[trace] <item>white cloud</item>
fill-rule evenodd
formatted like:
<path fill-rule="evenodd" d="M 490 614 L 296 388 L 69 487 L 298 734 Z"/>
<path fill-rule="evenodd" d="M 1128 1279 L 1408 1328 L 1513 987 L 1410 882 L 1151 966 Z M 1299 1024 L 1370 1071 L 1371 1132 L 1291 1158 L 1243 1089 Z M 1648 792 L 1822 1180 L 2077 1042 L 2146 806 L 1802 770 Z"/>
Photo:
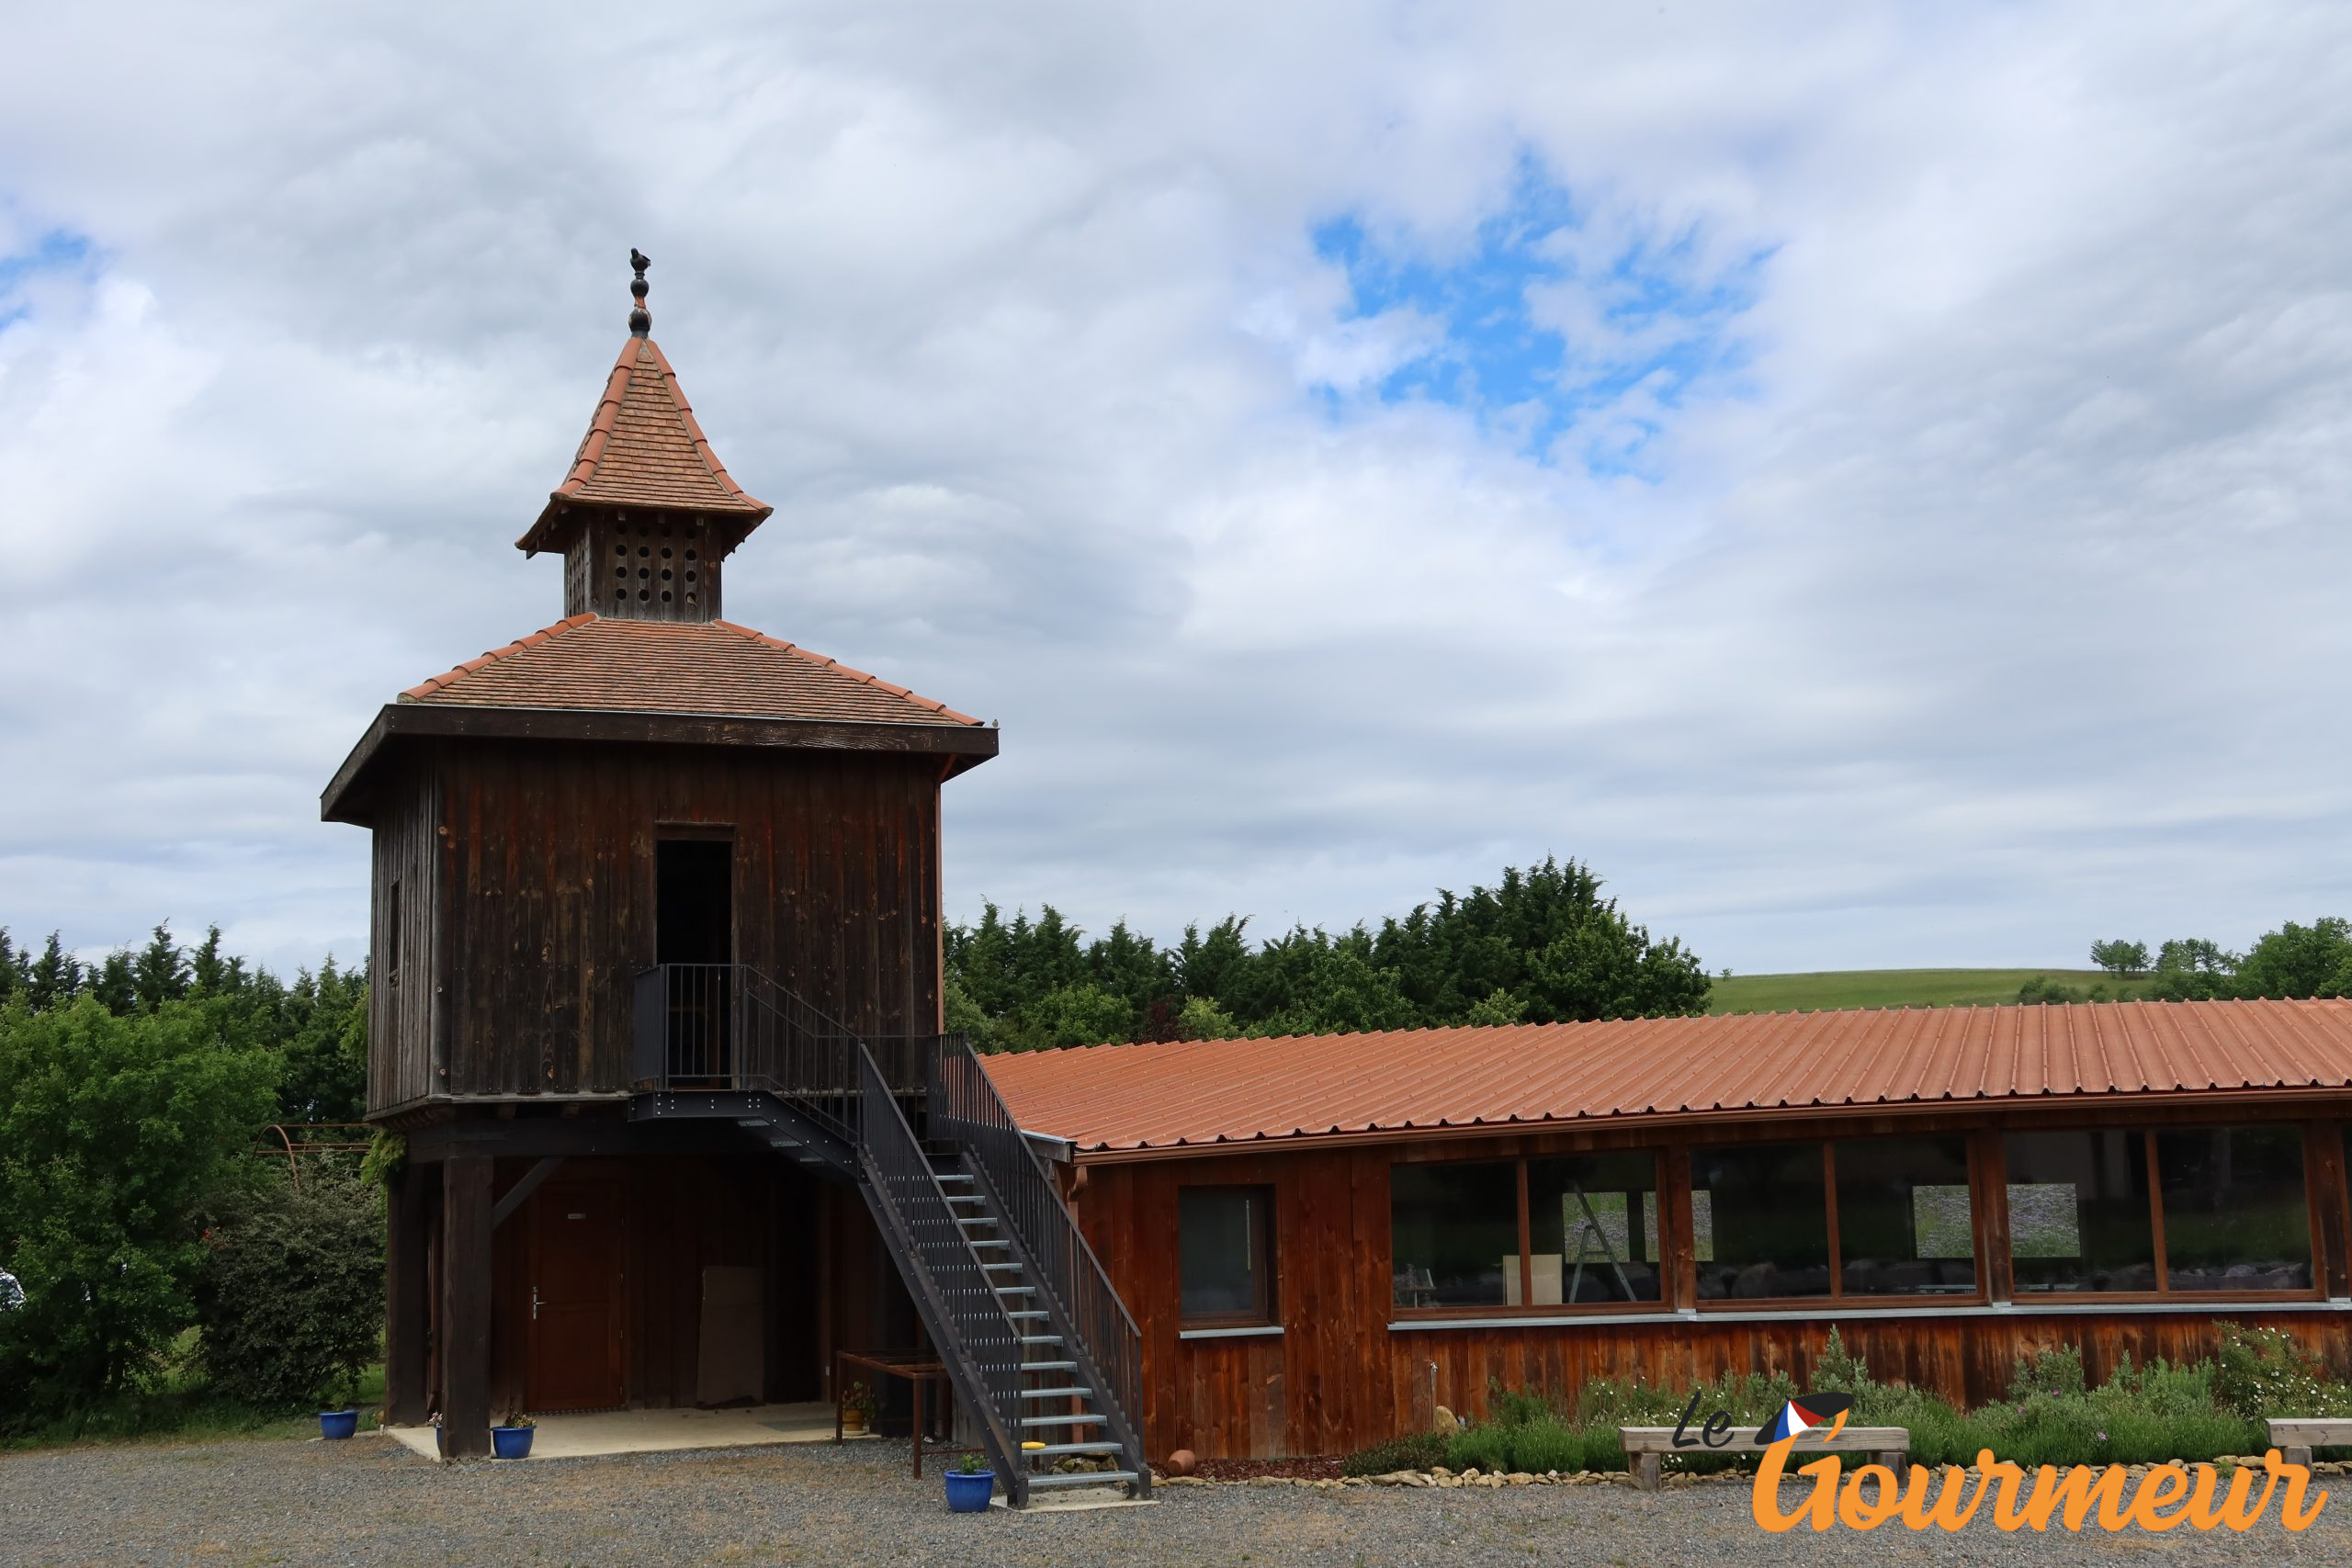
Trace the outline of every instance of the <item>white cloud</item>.
<path fill-rule="evenodd" d="M 213 917 L 280 962 L 359 944 L 362 836 L 315 823 L 315 794 L 376 705 L 405 683 L 555 618 L 559 574 L 508 547 L 568 457 L 621 333 L 627 246 L 652 254 L 656 328 L 735 475 L 779 511 L 730 571 L 729 613 L 1005 723 L 1003 757 L 950 788 L 950 903 L 1056 901 L 1091 927 L 1255 911 L 1265 923 L 1372 915 L 1551 851 L 1589 856 L 1638 916 L 1738 969 L 2072 959 L 2096 933 L 2249 935 L 2282 918 L 2352 907 L 2352 745 L 2341 734 L 2352 373 L 2349 21 L 2338 7 L 1833 8 L 1800 24 L 1745 8 L 1029 6 L 745 9 L 688 24 L 639 10 L 73 9 L 18 19 L 11 44 L 45 65 L 0 99 L 0 250 L 59 228 L 91 238 L 96 269 L 25 286 L 33 314 L 0 332 L 0 549 L 8 560 L 0 921 L 91 945 Z M 1600 314 L 1613 257 L 1684 238 L 1691 278 L 1757 265 L 1741 383 L 1668 400 L 1640 386 L 1570 431 L 1555 467 L 1527 459 L 1510 419 L 1325 398 L 1435 350 L 1438 323 L 1403 310 L 1361 320 L 1310 234 L 1338 214 L 1437 257 L 1461 254 L 1533 156 L 1573 193 L 1578 277 L 1536 302 L 1587 363 L 1640 350 Z M 1593 478 L 1580 459 L 1633 444 L 1643 479 Z"/>

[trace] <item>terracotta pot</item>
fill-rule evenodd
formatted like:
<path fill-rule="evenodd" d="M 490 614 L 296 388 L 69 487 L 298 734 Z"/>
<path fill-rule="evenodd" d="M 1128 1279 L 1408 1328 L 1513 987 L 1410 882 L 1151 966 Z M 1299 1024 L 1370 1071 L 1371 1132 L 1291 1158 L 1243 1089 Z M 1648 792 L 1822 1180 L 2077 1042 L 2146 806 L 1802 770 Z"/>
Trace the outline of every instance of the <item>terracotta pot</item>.
<path fill-rule="evenodd" d="M 844 1407 L 841 1413 L 842 1428 L 844 1434 L 863 1434 L 866 1429 L 865 1415 L 861 1408 Z"/>

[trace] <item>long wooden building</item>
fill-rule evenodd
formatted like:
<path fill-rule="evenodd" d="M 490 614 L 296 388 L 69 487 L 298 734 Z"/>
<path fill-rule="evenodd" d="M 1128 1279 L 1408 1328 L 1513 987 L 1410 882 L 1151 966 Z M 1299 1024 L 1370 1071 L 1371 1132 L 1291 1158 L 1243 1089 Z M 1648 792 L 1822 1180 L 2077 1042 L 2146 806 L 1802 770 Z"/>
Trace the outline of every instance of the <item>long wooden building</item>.
<path fill-rule="evenodd" d="M 2222 1319 L 2285 1328 L 2352 1374 L 2352 1227 L 2345 1179 L 2352 1119 L 2352 999 L 1894 1010 L 1704 1018 L 1094 1047 L 989 1058 L 989 1071 L 1023 1128 L 1066 1140 L 1063 1184 L 1142 1336 L 1141 1425 L 1149 1451 L 1243 1457 L 1340 1452 L 1430 1424 L 1436 1407 L 1481 1412 L 1490 1387 L 1564 1392 L 1604 1374 L 1679 1386 L 1729 1371 L 1787 1370 L 1802 1383 L 1833 1325 L 1878 1374 L 1973 1404 L 2001 1396 L 2020 1353 L 2073 1344 L 2098 1377 L 2119 1361 L 2210 1354 Z"/>

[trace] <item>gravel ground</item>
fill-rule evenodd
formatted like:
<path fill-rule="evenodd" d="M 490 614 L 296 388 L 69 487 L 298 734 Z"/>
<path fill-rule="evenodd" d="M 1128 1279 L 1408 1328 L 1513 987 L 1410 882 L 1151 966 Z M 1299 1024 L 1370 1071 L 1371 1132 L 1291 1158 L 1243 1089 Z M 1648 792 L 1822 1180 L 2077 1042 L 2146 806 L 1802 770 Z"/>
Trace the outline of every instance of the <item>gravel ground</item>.
<path fill-rule="evenodd" d="M 912 1481 L 902 1445 L 813 1446 L 508 1465 L 432 1466 L 378 1437 L 343 1443 L 246 1441 L 46 1450 L 0 1457 L 0 1563 L 235 1563 L 565 1564 L 724 1562 L 1112 1568 L 1115 1565 L 1330 1564 L 1350 1567 L 1504 1563 L 1807 1565 L 2116 1561 L 2284 1564 L 2352 1562 L 2352 1482 L 2328 1477 L 2337 1495 L 2311 1531 L 2289 1535 L 2269 1516 L 2248 1534 L 2004 1535 L 1984 1524 L 1956 1537 L 1900 1529 L 1766 1536 L 1750 1521 L 1746 1486 L 1713 1483 L 1645 1495 L 1617 1485 L 1475 1492 L 1365 1488 L 1335 1493 L 1242 1485 L 1169 1488 L 1159 1506 L 1053 1516 L 949 1516 L 935 1475 Z"/>

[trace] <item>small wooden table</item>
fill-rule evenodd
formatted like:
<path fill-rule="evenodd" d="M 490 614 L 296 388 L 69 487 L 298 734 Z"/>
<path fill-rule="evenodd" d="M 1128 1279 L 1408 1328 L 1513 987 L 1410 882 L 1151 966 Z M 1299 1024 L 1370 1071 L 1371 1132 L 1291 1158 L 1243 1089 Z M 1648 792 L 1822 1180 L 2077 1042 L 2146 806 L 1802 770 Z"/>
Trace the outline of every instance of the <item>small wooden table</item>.
<path fill-rule="evenodd" d="M 913 1476 L 921 1478 L 925 1452 L 940 1457 L 958 1450 L 955 1443 L 928 1445 L 925 1426 L 924 1385 L 932 1381 L 946 1382 L 947 1374 L 944 1363 L 922 1352 L 859 1351 L 836 1350 L 834 1357 L 833 1388 L 836 1416 L 833 1441 L 838 1444 L 843 1440 L 841 1415 L 842 1394 L 847 1386 L 845 1368 L 860 1368 L 876 1377 L 896 1377 L 910 1383 L 912 1412 L 910 1440 Z M 952 1414 L 952 1395 L 946 1405 Z"/>

